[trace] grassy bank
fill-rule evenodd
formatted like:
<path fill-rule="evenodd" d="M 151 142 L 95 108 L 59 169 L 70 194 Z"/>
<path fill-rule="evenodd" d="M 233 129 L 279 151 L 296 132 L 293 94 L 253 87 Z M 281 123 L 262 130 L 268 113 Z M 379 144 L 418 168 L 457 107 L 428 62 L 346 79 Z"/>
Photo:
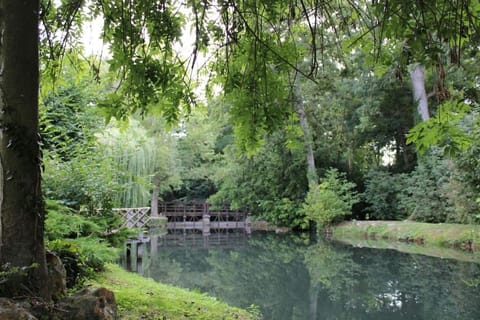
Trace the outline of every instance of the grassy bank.
<path fill-rule="evenodd" d="M 332 237 L 336 240 L 355 245 L 382 248 L 390 248 L 413 253 L 419 253 L 463 260 L 479 260 L 478 256 L 480 249 L 480 226 L 474 225 L 444 224 L 436 224 L 422 223 L 407 221 L 348 221 L 332 228 Z M 422 246 L 415 246 L 411 244 L 418 244 Z"/>
<path fill-rule="evenodd" d="M 115 265 L 107 265 L 106 271 L 99 276 L 97 280 L 92 281 L 91 285 L 97 287 L 103 286 L 113 291 L 117 302 L 118 308 L 119 319 L 133 320 L 142 319 L 157 319 L 161 320 L 166 319 L 170 320 L 183 319 L 213 319 L 239 319 L 241 320 L 256 319 L 256 317 L 241 309 L 228 306 L 228 305 L 204 294 L 198 293 L 159 283 L 152 280 L 144 278 L 136 274 L 130 273 Z"/>

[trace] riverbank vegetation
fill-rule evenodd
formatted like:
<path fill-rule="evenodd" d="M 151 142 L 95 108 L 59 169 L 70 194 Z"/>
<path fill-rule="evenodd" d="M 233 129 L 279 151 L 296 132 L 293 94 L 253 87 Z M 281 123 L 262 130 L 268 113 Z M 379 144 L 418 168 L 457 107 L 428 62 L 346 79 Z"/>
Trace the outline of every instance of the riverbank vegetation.
<path fill-rule="evenodd" d="M 478 224 L 479 218 L 477 158 L 479 127 L 475 101 L 455 126 L 466 135 L 467 146 L 451 152 L 439 145 L 434 144 L 422 154 L 416 152 L 412 145 L 392 150 L 391 139 L 382 146 L 373 129 L 376 121 L 385 121 L 382 135 L 394 137 L 387 113 L 381 120 L 379 112 L 374 115 L 364 114 L 366 106 L 352 105 L 342 100 L 341 106 L 354 114 L 336 119 L 332 118 L 331 110 L 312 106 L 312 118 L 323 120 L 310 124 L 319 126 L 312 133 L 315 148 L 316 172 L 319 183 L 310 184 L 305 171 L 307 166 L 302 135 L 294 124 L 265 136 L 261 145 L 250 155 L 243 153 L 235 141 L 231 120 L 223 111 L 220 99 L 214 100 L 207 106 L 199 106 L 190 113 L 189 120 L 177 126 L 170 126 L 154 114 L 143 118 L 132 116 L 126 121 L 112 121 L 107 125 L 102 123 L 103 111 L 95 106 L 97 84 L 86 83 L 89 74 L 76 73 L 77 81 L 59 87 L 58 91 L 46 93 L 41 110 L 41 127 L 45 132 L 45 169 L 43 189 L 48 198 L 56 200 L 85 215 L 105 214 L 113 207 L 136 207 L 149 206 L 154 190 L 161 200 L 207 200 L 214 205 L 228 203 L 234 208 L 246 208 L 254 219 L 265 220 L 274 225 L 306 230 L 311 227 L 310 221 L 316 221 L 319 227 L 345 219 L 396 220 L 408 219 L 420 222 Z M 343 142 L 333 138 L 325 139 L 337 122 L 342 122 L 342 129 L 353 139 L 359 139 L 358 144 L 349 151 L 343 148 Z M 369 89 L 362 89 L 358 100 L 373 93 L 369 91 L 377 85 L 376 94 L 382 96 L 382 87 L 374 82 Z M 346 76 L 339 76 L 336 91 L 339 96 L 351 93 L 341 91 L 343 81 L 354 81 Z M 358 126 L 369 121 L 371 125 L 361 131 Z M 405 91 L 397 92 L 413 106 L 412 100 L 405 97 Z M 411 117 L 413 111 L 407 108 L 402 116 Z M 69 78 L 73 71 L 66 67 L 64 73 Z M 335 157 L 325 150 L 337 150 Z M 80 106 L 84 100 L 82 110 L 70 110 Z M 377 108 L 389 108 L 387 102 Z M 67 115 L 76 113 L 76 118 Z"/>
<path fill-rule="evenodd" d="M 415 244 L 431 248 L 438 247 L 459 249 L 470 252 L 478 250 L 480 243 L 480 225 L 469 225 L 442 223 L 437 224 L 429 223 L 423 223 L 408 221 L 350 221 L 344 222 L 332 228 L 332 237 L 341 241 L 352 241 L 365 239 L 376 240 L 387 240 L 395 242 L 400 242 L 408 244 Z"/>
<path fill-rule="evenodd" d="M 248 320 L 260 319 L 260 316 L 253 305 L 251 313 L 238 308 L 231 307 L 220 301 L 216 298 L 197 292 L 183 289 L 159 283 L 136 274 L 125 271 L 121 267 L 111 264 L 107 264 L 104 272 L 89 282 L 90 285 L 104 287 L 114 292 L 117 304 L 119 318 L 127 320 L 146 319 L 167 319 L 178 320 L 183 319 L 216 320 L 231 320 L 235 319 Z"/>
<path fill-rule="evenodd" d="M 360 27 L 349 32 L 339 29 L 347 47 L 357 38 L 356 49 L 339 51 L 329 47 L 322 52 L 322 65 L 310 79 L 298 76 L 297 72 L 306 72 L 308 66 L 300 64 L 294 73 L 273 69 L 258 77 L 263 84 L 270 83 L 267 96 L 257 101 L 248 99 L 257 97 L 243 81 L 256 74 L 256 70 L 240 71 L 251 57 L 247 52 L 239 51 L 235 60 L 227 61 L 231 74 L 217 74 L 217 83 L 224 83 L 224 95 L 209 94 L 184 114 L 164 108 L 171 102 L 159 100 L 139 106 L 141 112 L 126 111 L 139 101 L 124 105 L 114 98 L 118 93 L 111 90 L 116 75 L 101 69 L 97 83 L 91 81 L 91 65 L 100 61 L 80 59 L 78 51 L 70 51 L 54 81 L 46 75 L 42 79 L 40 107 L 40 127 L 42 132 L 45 170 L 43 187 L 45 196 L 69 208 L 78 215 L 102 224 L 101 231 L 89 230 L 97 235 L 118 233 L 119 220 L 111 215 L 111 207 L 148 207 L 154 194 L 161 200 L 206 200 L 215 205 L 230 204 L 232 208 L 247 208 L 252 218 L 298 230 L 319 229 L 344 220 L 408 220 L 420 222 L 476 224 L 480 222 L 478 155 L 480 149 L 479 94 L 476 38 L 471 36 L 463 44 L 460 60 L 451 60 L 452 47 L 436 38 L 423 39 L 428 47 L 438 49 L 435 53 L 412 46 L 418 40 L 410 39 L 409 45 L 403 44 L 396 31 L 390 34 L 375 63 L 368 52 L 375 49 L 375 38 L 359 36 L 365 31 Z M 423 84 L 428 92 L 428 119 L 420 114 L 413 72 L 422 64 L 425 76 Z M 323 41 L 334 44 L 338 37 L 332 30 L 323 35 Z M 247 110 L 250 105 L 260 107 L 258 118 Z M 241 38 L 240 46 L 250 46 L 251 38 Z M 82 232 L 67 230 L 70 234 L 82 240 Z M 432 18 L 436 18 L 437 11 L 420 11 Z M 280 102 L 268 110 L 267 99 Z M 263 64 L 274 63 L 275 58 L 267 55 Z M 283 83 L 276 83 L 277 91 L 272 89 L 274 76 Z M 414 229 L 404 232 L 405 237 L 416 235 Z M 232 78 L 236 73 L 245 77 L 242 81 Z M 307 49 L 306 43 L 296 43 L 297 48 Z M 292 84 L 297 91 L 284 91 Z M 274 42 L 283 51 L 285 44 Z M 397 63 L 387 57 L 398 56 Z M 55 218 L 52 212 L 47 224 Z M 51 238 L 49 243 L 61 246 Z M 299 57 L 285 56 L 293 61 Z M 277 78 L 283 73 L 287 78 Z"/>

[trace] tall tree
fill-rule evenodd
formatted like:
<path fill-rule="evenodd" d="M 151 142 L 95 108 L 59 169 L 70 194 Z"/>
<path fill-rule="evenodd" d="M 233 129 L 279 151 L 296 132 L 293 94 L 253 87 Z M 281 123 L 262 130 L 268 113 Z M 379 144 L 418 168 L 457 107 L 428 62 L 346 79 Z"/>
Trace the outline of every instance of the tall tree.
<path fill-rule="evenodd" d="M 460 65 L 463 52 L 469 44 L 478 45 L 479 19 L 479 1 L 461 0 L 408 1 L 394 0 L 373 2 L 371 6 L 365 11 L 365 15 L 371 22 L 372 37 L 377 56 L 380 56 L 385 44 L 390 41 L 398 41 L 397 54 L 404 56 L 399 59 L 409 66 L 409 71 L 414 99 L 416 100 L 418 113 L 423 121 L 429 120 L 432 112 L 428 102 L 428 97 L 436 97 L 439 102 L 449 99 L 451 95 L 446 84 L 446 65 L 451 63 Z M 429 68 L 436 79 L 431 92 L 427 92 L 426 73 Z"/>
<path fill-rule="evenodd" d="M 41 178 L 38 127 L 38 92 L 39 84 L 38 39 L 38 18 L 39 4 L 38 0 L 27 1 L 1 0 L 0 5 L 0 265 L 8 264 L 18 267 L 33 267 L 28 276 L 20 283 L 16 283 L 17 288 L 25 287 L 32 294 L 48 297 L 47 272 L 43 237 L 44 225 L 44 212 L 40 186 Z"/>
<path fill-rule="evenodd" d="M 317 169 L 316 167 L 314 154 L 313 141 L 312 135 L 305 108 L 303 95 L 299 87 L 301 85 L 296 84 L 297 89 L 295 92 L 295 102 L 297 109 L 297 113 L 304 137 L 306 153 L 307 165 L 307 178 L 310 186 L 312 187 L 317 185 L 318 183 Z"/>

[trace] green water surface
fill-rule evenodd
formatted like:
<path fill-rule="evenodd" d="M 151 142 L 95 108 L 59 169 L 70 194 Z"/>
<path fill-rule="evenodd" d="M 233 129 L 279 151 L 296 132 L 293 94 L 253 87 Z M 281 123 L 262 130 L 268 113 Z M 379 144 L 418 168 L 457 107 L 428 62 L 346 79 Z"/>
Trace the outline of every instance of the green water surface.
<path fill-rule="evenodd" d="M 162 282 L 208 293 L 234 306 L 248 308 L 252 305 L 258 306 L 264 318 L 274 320 L 313 319 L 387 319 L 446 319 L 480 319 L 480 264 L 399 252 L 395 250 L 360 248 L 339 243 L 313 239 L 308 235 L 281 235 L 270 233 L 254 233 L 248 236 L 242 233 L 214 233 L 207 237 L 200 234 L 185 234 L 181 233 L 152 238 L 139 249 L 133 248 L 128 259 L 125 255 L 121 262 L 126 268 Z"/>

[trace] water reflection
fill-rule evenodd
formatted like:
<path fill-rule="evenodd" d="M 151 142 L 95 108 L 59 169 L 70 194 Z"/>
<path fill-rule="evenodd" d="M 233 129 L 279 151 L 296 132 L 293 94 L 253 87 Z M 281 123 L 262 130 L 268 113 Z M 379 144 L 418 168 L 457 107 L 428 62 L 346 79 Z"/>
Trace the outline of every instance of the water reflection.
<path fill-rule="evenodd" d="M 479 283 L 480 268 L 478 264 L 407 254 L 395 251 L 353 247 L 324 241 L 314 241 L 305 235 L 280 235 L 269 233 L 255 233 L 250 236 L 244 234 L 220 233 L 207 237 L 200 234 L 171 234 L 161 237 L 154 237 L 142 244 L 130 244 L 129 259 L 123 258 L 124 267 L 162 282 L 202 291 L 218 297 L 232 305 L 246 308 L 253 304 L 259 306 L 265 319 L 279 320 L 306 319 L 480 319 L 480 287 L 471 284 Z"/>

